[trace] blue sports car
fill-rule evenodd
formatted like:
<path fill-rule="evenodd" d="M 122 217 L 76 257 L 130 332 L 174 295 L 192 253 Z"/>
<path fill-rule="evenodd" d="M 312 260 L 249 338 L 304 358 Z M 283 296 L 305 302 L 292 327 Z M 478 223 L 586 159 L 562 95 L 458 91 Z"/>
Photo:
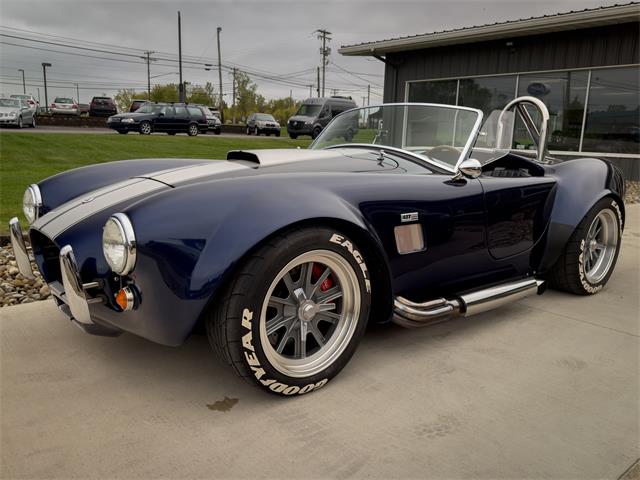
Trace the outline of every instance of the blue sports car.
<path fill-rule="evenodd" d="M 392 104 L 354 109 L 337 116 L 308 149 L 230 151 L 225 162 L 184 159 L 149 159 L 106 163 L 68 171 L 27 187 L 23 202 L 33 256 L 60 309 L 85 332 L 113 336 L 126 331 L 165 345 L 180 345 L 199 324 L 205 327 L 213 350 L 242 377 L 269 392 L 287 396 L 306 394 L 322 387 L 348 363 L 369 323 L 395 322 L 405 327 L 419 327 L 459 316 L 472 316 L 528 295 L 541 294 L 547 286 L 580 295 L 595 294 L 605 286 L 615 267 L 625 218 L 623 177 L 612 164 L 591 157 L 561 162 L 549 157 L 545 145 L 550 122 L 546 106 L 535 97 L 520 97 L 484 119 L 482 110 L 438 104 Z M 13 247 L 22 275 L 33 276 L 21 226 L 15 217 L 10 224 Z M 529 136 L 530 150 L 513 152 L 513 134 Z"/>

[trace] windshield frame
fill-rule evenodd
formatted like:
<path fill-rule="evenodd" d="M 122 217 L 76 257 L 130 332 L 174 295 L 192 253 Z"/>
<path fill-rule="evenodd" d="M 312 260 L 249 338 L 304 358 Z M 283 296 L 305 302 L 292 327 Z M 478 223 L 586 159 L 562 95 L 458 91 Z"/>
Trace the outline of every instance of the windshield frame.
<path fill-rule="evenodd" d="M 327 129 L 329 126 L 343 115 L 359 110 L 388 107 L 438 107 L 473 112 L 477 114 L 477 118 L 466 142 L 454 167 L 446 163 L 419 154 L 410 150 L 403 148 L 378 144 L 359 144 L 360 147 L 391 148 L 405 152 L 409 154 L 441 169 L 443 168 L 452 173 L 457 173 L 461 163 L 465 161 L 469 156 L 473 146 L 476 142 L 482 123 L 484 115 L 483 111 L 475 108 L 445 104 L 413 102 L 393 102 L 354 108 L 341 113 L 335 116 L 323 130 Z M 349 146 L 355 144 L 349 143 L 338 145 L 331 145 L 322 149 L 326 149 Z M 322 133 L 309 145 L 308 149 L 313 149 L 314 145 L 322 138 Z"/>

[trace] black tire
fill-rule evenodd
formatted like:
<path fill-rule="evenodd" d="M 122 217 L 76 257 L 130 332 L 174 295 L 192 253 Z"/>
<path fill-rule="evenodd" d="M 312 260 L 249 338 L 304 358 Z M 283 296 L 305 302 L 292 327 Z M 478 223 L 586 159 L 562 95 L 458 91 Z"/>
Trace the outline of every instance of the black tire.
<path fill-rule="evenodd" d="M 313 138 L 311 139 L 316 139 L 320 134 L 322 130 L 321 127 L 318 126 L 313 129 L 311 137 Z"/>
<path fill-rule="evenodd" d="M 251 130 L 249 126 L 247 126 L 246 129 L 246 134 L 250 136 L 251 134 Z"/>
<path fill-rule="evenodd" d="M 215 130 L 214 133 L 215 135 L 219 135 L 221 134 L 221 130 Z"/>
<path fill-rule="evenodd" d="M 192 124 L 189 125 L 187 131 L 188 136 L 197 136 L 199 132 L 199 129 L 197 124 L 192 123 Z"/>
<path fill-rule="evenodd" d="M 579 224 L 567 243 L 564 250 L 551 271 L 548 280 L 552 288 L 579 295 L 592 295 L 599 292 L 607 283 L 614 270 L 621 244 L 622 224 L 622 214 L 617 201 L 610 197 L 606 197 L 595 204 Z M 600 275 L 592 279 L 587 273 L 587 268 L 589 256 L 589 246 L 587 242 L 590 229 L 597 217 L 604 217 L 610 219 L 615 226 L 617 242 L 610 252 L 610 260 L 603 265 Z"/>
<path fill-rule="evenodd" d="M 366 328 L 371 300 L 369 277 L 366 265 L 355 244 L 344 235 L 331 229 L 320 227 L 297 229 L 269 240 L 248 257 L 225 289 L 216 299 L 215 304 L 206 315 L 205 320 L 209 340 L 214 350 L 223 361 L 234 368 L 237 374 L 253 384 L 267 391 L 284 396 L 299 395 L 319 389 L 342 370 L 353 354 Z M 295 376 L 284 374 L 279 360 L 286 360 L 285 348 L 294 347 L 303 324 L 299 313 L 288 313 L 290 324 L 281 326 L 285 331 L 282 338 L 273 338 L 283 330 L 275 330 L 269 337 L 260 327 L 272 308 L 266 305 L 272 296 L 267 299 L 268 294 L 285 285 L 283 280 L 278 282 L 279 276 L 289 268 L 291 262 L 309 258 L 321 251 L 339 265 L 327 278 L 332 279 L 335 271 L 341 280 L 319 286 L 322 291 L 336 290 L 345 293 L 333 300 L 328 300 L 341 310 L 340 320 L 334 320 L 332 326 L 322 334 L 326 344 L 315 343 L 316 350 L 303 358 L 311 361 L 314 368 Z M 299 302 L 293 307 L 282 306 L 282 319 L 286 308 L 293 308 L 292 312 L 300 312 L 303 307 Z M 276 352 L 274 344 L 286 343 L 281 355 Z M 314 288 L 319 296 L 322 292 L 316 289 L 320 281 L 316 278 Z M 295 275 L 287 277 L 295 284 L 288 291 L 303 280 L 292 281 Z M 315 340 L 306 336 L 311 346 Z M 309 324 L 305 328 L 312 334 Z M 319 330 L 317 319 L 314 328 Z M 295 298 L 289 293 L 288 300 Z M 316 298 L 312 292 L 309 298 Z M 345 327 L 351 333 L 345 334 Z M 314 318 L 305 320 L 312 323 Z"/>
<path fill-rule="evenodd" d="M 118 133 L 121 134 L 128 134 L 128 131 L 126 130 L 118 130 Z"/>
<path fill-rule="evenodd" d="M 37 124 L 36 126 L 36 118 L 35 113 L 32 117 L 32 121 L 30 127 L 32 128 L 36 128 Z"/>
<path fill-rule="evenodd" d="M 259 128 L 257 126 L 254 128 L 254 132 L 256 136 L 260 136 L 261 133 Z"/>
<path fill-rule="evenodd" d="M 276 137 L 280 137 L 281 136 L 281 132 L 280 131 L 276 131 L 275 134 Z"/>
<path fill-rule="evenodd" d="M 178 132 L 173 131 L 170 131 L 166 133 L 171 136 L 177 135 L 175 134 Z"/>
<path fill-rule="evenodd" d="M 17 126 L 20 129 L 22 129 L 24 125 L 23 126 L 23 121 L 22 116 L 19 116 Z"/>
<path fill-rule="evenodd" d="M 297 134 L 289 133 L 289 137 L 292 139 L 294 139 L 294 140 L 298 138 L 298 135 Z"/>
<path fill-rule="evenodd" d="M 139 130 L 140 134 L 145 135 L 149 135 L 152 133 L 153 129 L 151 123 L 147 121 L 142 121 L 139 126 Z"/>

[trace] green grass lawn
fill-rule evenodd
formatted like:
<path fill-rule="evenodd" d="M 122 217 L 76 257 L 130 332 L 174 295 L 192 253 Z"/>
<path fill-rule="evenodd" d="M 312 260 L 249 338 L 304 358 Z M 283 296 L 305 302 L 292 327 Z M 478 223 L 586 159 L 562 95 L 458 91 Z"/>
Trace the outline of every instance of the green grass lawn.
<path fill-rule="evenodd" d="M 118 160 L 142 158 L 196 158 L 225 159 L 227 151 L 235 149 L 288 148 L 300 146 L 304 148 L 310 143 L 309 139 L 270 138 L 250 136 L 245 138 L 208 137 L 119 135 L 50 133 L 42 134 L 1 131 L 0 136 L 0 234 L 6 234 L 8 230 L 8 220 L 12 217 L 18 215 L 24 227 L 26 223 L 22 214 L 22 197 L 26 186 L 63 171 L 87 165 Z"/>

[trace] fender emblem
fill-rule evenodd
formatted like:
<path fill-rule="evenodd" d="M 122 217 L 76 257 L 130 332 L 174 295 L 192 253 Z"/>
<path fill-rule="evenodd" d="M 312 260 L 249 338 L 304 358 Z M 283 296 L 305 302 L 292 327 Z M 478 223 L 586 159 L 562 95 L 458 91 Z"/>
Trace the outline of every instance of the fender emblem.
<path fill-rule="evenodd" d="M 418 221 L 419 216 L 418 212 L 411 212 L 407 213 L 403 213 L 400 215 L 402 224 L 403 223 L 407 222 Z"/>
<path fill-rule="evenodd" d="M 91 196 L 82 200 L 81 203 L 84 204 L 88 203 L 94 200 L 95 198 L 95 196 Z"/>

